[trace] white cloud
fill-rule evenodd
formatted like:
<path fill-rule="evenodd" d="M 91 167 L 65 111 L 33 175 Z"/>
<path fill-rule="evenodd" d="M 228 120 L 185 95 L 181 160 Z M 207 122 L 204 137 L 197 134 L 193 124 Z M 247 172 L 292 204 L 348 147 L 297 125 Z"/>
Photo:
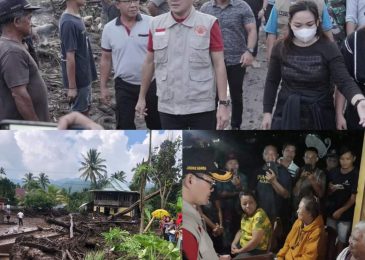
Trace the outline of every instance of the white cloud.
<path fill-rule="evenodd" d="M 79 177 L 79 169 L 82 158 L 82 154 L 86 154 L 89 149 L 96 149 L 101 153 L 101 157 L 106 160 L 107 169 L 109 174 L 122 170 L 127 173 L 127 180 L 131 180 L 132 174 L 131 169 L 143 159 L 148 160 L 148 146 L 149 138 L 147 133 L 145 140 L 141 143 L 136 143 L 128 147 L 128 137 L 124 131 L 16 131 L 0 131 L 0 166 L 4 167 L 7 171 L 7 176 L 15 178 L 22 178 L 26 172 L 31 172 L 37 174 L 44 171 L 51 179 L 74 178 Z M 152 137 L 153 147 L 159 146 L 167 137 L 174 139 L 182 135 L 182 131 L 166 131 L 162 133 L 154 131 Z"/>

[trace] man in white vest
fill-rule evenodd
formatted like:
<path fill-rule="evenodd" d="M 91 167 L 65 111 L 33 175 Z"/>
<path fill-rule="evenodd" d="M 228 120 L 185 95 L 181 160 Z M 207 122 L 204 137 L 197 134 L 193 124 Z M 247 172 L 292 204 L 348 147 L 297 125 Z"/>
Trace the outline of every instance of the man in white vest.
<path fill-rule="evenodd" d="M 211 193 L 214 189 L 215 181 L 230 181 L 232 178 L 232 173 L 228 172 L 224 172 L 217 169 L 214 163 L 213 153 L 205 149 L 200 149 L 192 148 L 190 149 L 184 149 L 183 172 L 183 186 L 182 190 L 183 204 L 183 224 L 182 228 L 183 232 L 183 253 L 184 259 L 193 260 L 218 260 L 219 258 L 213 246 L 213 243 L 206 230 L 206 228 L 201 216 L 198 211 L 198 207 L 202 205 L 208 205 Z"/>
<path fill-rule="evenodd" d="M 216 17 L 196 11 L 193 5 L 194 0 L 168 0 L 171 12 L 154 17 L 151 25 L 147 56 L 142 69 L 142 83 L 136 110 L 138 114 L 142 116 L 148 114 L 145 108 L 145 97 L 154 73 L 156 78 L 157 86 L 158 108 L 162 129 L 223 129 L 228 125 L 229 115 L 229 106 L 230 102 L 227 98 L 227 75 L 224 61 L 222 36 Z M 216 101 L 216 93 L 218 93 L 218 105 Z"/>

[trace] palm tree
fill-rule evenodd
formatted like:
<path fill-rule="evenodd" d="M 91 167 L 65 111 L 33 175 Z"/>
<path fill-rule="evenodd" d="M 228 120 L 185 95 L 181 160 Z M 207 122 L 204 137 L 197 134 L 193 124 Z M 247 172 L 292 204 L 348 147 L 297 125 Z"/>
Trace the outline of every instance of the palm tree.
<path fill-rule="evenodd" d="M 0 169 L 0 179 L 4 178 L 1 176 L 3 175 L 5 179 L 6 174 L 5 171 L 5 170 L 2 166 Z"/>
<path fill-rule="evenodd" d="M 38 179 L 38 181 L 43 190 L 45 190 L 48 185 L 49 183 L 50 185 L 50 181 L 48 177 L 45 173 L 40 173 Z"/>
<path fill-rule="evenodd" d="M 134 191 L 140 190 L 139 189 L 141 185 L 142 177 L 142 175 L 141 177 L 143 171 L 140 169 L 144 169 L 143 168 L 146 163 L 143 160 L 141 163 L 137 163 L 137 165 L 130 171 L 134 172 L 134 174 L 129 186 L 130 189 Z M 150 179 L 148 175 L 146 177 L 146 181 L 150 181 Z"/>
<path fill-rule="evenodd" d="M 29 185 L 30 183 L 34 181 L 35 181 L 35 175 L 34 177 L 33 173 L 29 172 L 30 173 L 26 173 L 24 176 L 24 178 L 22 178 L 22 180 L 24 183 L 24 187 L 30 186 Z"/>
<path fill-rule="evenodd" d="M 125 172 L 121 170 L 122 171 L 118 171 L 111 175 L 111 177 L 117 179 L 123 183 L 124 183 L 128 182 L 126 180 L 126 174 Z"/>
<path fill-rule="evenodd" d="M 86 156 L 82 155 L 84 160 L 85 161 L 81 162 L 82 167 L 78 169 L 82 172 L 80 177 L 84 178 L 86 182 L 89 178 L 95 188 L 97 185 L 97 179 L 100 179 L 104 177 L 107 172 L 106 169 L 106 164 L 102 164 L 107 160 L 100 158 L 100 152 L 99 152 L 95 149 L 91 149 L 87 152 Z"/>

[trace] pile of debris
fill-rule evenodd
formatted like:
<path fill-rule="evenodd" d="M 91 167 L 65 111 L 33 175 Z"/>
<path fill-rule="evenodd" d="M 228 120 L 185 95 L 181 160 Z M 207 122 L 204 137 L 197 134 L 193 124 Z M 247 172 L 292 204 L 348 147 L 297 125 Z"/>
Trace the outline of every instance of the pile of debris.
<path fill-rule="evenodd" d="M 85 216 L 78 214 L 73 214 L 72 221 L 69 216 L 60 219 L 48 218 L 46 220 L 52 227 L 57 226 L 58 235 L 50 237 L 36 237 L 32 235 L 22 236 L 17 238 L 10 252 L 10 256 L 12 260 L 35 259 L 43 260 L 54 259 L 68 259 L 73 260 L 80 259 L 84 259 L 87 253 L 94 250 L 104 250 L 105 248 L 102 233 L 107 232 L 110 228 L 118 226 L 125 230 L 135 233 L 138 232 L 139 224 L 138 222 L 129 220 L 128 219 L 109 222 L 106 217 L 101 215 L 91 215 Z M 114 259 L 111 254 L 108 259 Z M 70 228 L 71 224 L 73 227 L 71 232 Z"/>

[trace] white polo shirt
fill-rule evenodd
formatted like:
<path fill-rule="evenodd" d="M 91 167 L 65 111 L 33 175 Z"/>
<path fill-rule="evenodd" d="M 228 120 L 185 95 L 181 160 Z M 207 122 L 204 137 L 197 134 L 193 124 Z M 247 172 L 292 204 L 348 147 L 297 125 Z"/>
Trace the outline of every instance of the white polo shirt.
<path fill-rule="evenodd" d="M 120 17 L 116 18 L 105 25 L 102 35 L 101 44 L 102 49 L 112 53 L 112 61 L 114 73 L 114 78 L 118 77 L 131 84 L 137 85 L 141 85 L 141 80 L 142 66 L 144 62 L 147 51 L 148 36 L 149 34 L 151 17 L 143 14 L 138 14 L 136 23 L 129 33 L 126 27 L 121 22 Z"/>

